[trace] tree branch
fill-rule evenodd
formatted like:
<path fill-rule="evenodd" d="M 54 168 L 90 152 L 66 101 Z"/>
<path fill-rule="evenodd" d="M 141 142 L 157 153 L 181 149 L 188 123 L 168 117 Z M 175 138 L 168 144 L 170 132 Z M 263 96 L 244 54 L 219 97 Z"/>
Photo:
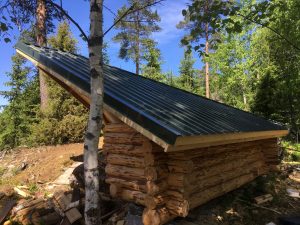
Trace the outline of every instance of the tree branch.
<path fill-rule="evenodd" d="M 290 45 L 297 50 L 300 51 L 300 48 L 297 46 L 287 38 L 274 29 L 264 24 L 254 20 L 248 17 L 241 14 L 237 13 L 237 15 L 242 17 L 247 20 L 253 23 L 257 24 L 270 30 L 280 37 L 280 38 L 284 40 Z"/>
<path fill-rule="evenodd" d="M 155 1 L 151 3 L 145 5 L 139 8 L 135 9 L 134 8 L 136 4 L 134 4 L 129 8 L 128 9 L 122 16 L 115 21 L 113 25 L 112 25 L 103 33 L 103 37 L 115 26 L 125 17 L 126 17 L 126 16 L 138 11 L 142 10 L 146 8 L 160 3 L 166 0 L 158 0 L 156 1 Z"/>
<path fill-rule="evenodd" d="M 47 2 L 53 6 L 67 17 L 79 30 L 84 38 L 87 40 L 89 40 L 88 36 L 85 33 L 78 23 L 65 11 L 62 7 L 55 3 L 50 0 L 46 0 L 46 2 Z"/>

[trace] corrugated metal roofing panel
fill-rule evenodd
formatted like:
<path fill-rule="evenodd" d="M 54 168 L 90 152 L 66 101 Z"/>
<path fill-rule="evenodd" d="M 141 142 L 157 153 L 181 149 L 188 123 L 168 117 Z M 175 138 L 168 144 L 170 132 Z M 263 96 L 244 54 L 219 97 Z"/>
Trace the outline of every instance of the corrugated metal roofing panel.
<path fill-rule="evenodd" d="M 247 112 L 217 102 L 146 78 L 118 68 L 110 66 L 104 66 L 104 89 L 105 94 L 104 99 L 105 103 L 151 132 L 168 143 L 173 144 L 178 136 L 190 136 L 244 132 L 279 130 L 286 130 L 283 127 Z M 89 66 L 88 59 L 82 56 L 72 54 L 47 48 L 42 48 L 28 44 L 18 43 L 16 48 L 45 66 L 58 73 L 78 87 L 90 93 L 90 85 Z"/>

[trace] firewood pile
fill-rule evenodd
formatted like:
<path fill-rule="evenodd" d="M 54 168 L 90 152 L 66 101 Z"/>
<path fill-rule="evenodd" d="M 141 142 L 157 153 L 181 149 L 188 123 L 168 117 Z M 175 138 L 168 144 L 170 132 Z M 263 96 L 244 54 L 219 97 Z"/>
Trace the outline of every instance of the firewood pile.
<path fill-rule="evenodd" d="M 56 224 L 80 224 L 82 221 L 82 215 L 79 210 L 82 206 L 82 200 L 73 194 L 75 193 L 64 193 L 63 191 L 59 191 L 54 193 L 53 197 L 49 198 L 42 198 L 44 197 L 26 199 L 22 199 L 18 201 L 14 200 L 14 204 L 6 212 L 6 218 L 9 214 L 10 218 L 10 221 L 17 222 L 23 225 L 36 225 L 45 224 L 49 225 Z M 7 220 L 6 224 L 10 224 Z"/>

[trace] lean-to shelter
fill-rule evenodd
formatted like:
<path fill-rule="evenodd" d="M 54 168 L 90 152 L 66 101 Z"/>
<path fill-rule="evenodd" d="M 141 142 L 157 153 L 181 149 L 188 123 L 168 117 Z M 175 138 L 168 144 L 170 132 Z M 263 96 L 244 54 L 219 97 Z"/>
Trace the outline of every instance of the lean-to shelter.
<path fill-rule="evenodd" d="M 277 138 L 284 136 L 289 132 L 284 127 L 244 111 L 229 106 L 143 77 L 115 67 L 104 65 L 104 143 L 103 150 L 106 156 L 106 182 L 110 184 L 110 195 L 145 206 L 143 221 L 145 225 L 163 224 L 175 217 L 180 216 L 185 217 L 189 210 L 219 196 L 235 189 L 263 174 L 265 174 L 278 164 L 278 153 Z M 17 52 L 31 61 L 73 95 L 87 107 L 90 102 L 90 76 L 88 59 L 82 56 L 68 53 L 61 51 L 18 42 L 16 46 Z"/>

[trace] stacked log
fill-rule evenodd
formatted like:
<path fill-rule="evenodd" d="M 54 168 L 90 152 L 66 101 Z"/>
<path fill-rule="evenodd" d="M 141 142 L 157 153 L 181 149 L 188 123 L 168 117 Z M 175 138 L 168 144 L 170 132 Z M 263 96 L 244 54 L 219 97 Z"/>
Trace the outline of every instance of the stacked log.
<path fill-rule="evenodd" d="M 124 200 L 131 201 L 146 206 L 148 201 L 152 203 L 147 196 L 149 191 L 154 196 L 166 189 L 166 181 L 168 174 L 168 169 L 166 163 L 166 155 L 160 147 L 151 143 L 151 141 L 133 129 L 123 123 L 114 123 L 110 124 L 106 124 L 104 131 L 104 142 L 103 149 L 106 156 L 106 160 L 107 164 L 105 169 L 106 173 L 106 182 L 110 184 L 110 196 L 122 198 Z"/>
<path fill-rule="evenodd" d="M 276 163 L 275 158 L 277 154 L 276 139 L 256 141 L 201 148 L 183 151 L 165 153 L 162 148 L 128 126 L 120 122 L 113 124 L 106 124 L 105 128 L 103 149 L 106 156 L 106 182 L 110 184 L 110 193 L 113 197 L 117 197 L 128 201 L 132 201 L 146 207 L 143 214 L 143 223 L 146 225 L 158 225 L 163 224 L 178 216 L 184 217 L 188 215 L 189 210 L 237 188 L 251 181 L 260 175 L 267 173 L 272 163 Z"/>
<path fill-rule="evenodd" d="M 168 192 L 169 198 L 173 200 L 168 202 L 167 207 L 172 213 L 182 216 L 186 216 L 189 210 L 239 187 L 246 183 L 251 181 L 260 175 L 265 174 L 268 170 L 268 166 L 265 161 L 263 152 L 261 150 L 261 145 L 265 141 L 248 142 L 190 150 L 183 152 L 168 153 L 168 165 L 170 173 L 168 180 L 169 188 Z"/>

